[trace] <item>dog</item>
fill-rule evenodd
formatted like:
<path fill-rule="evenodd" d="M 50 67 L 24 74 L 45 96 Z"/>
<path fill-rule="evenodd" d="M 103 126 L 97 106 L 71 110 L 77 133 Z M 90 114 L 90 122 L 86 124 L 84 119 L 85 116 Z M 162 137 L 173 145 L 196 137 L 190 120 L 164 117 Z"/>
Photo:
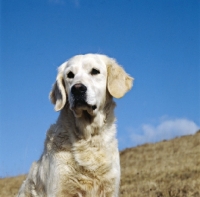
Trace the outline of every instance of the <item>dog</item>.
<path fill-rule="evenodd" d="M 55 106 L 55 111 L 60 111 L 57 122 L 51 126 L 47 132 L 43 153 L 38 161 L 33 163 L 29 172 L 18 193 L 18 197 L 117 197 L 119 192 L 120 178 L 120 169 L 118 145 L 116 137 L 116 130 L 114 110 L 115 106 L 113 98 L 120 98 L 131 89 L 133 82 L 133 78 L 127 74 L 121 66 L 113 59 L 101 54 L 86 54 L 84 55 L 78 55 L 73 57 L 59 67 L 56 81 L 50 93 L 50 100 Z"/>

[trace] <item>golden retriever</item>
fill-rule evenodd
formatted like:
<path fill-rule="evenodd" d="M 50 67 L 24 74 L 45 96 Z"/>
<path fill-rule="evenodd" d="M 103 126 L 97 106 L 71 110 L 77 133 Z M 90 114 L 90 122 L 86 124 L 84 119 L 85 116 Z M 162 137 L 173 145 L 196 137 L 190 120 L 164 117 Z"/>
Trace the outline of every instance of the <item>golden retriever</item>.
<path fill-rule="evenodd" d="M 45 144 L 43 153 L 38 161 L 33 163 L 29 173 L 26 179 L 22 185 L 19 192 L 18 197 L 117 197 L 118 195 L 120 180 L 120 168 L 118 146 L 116 136 L 116 129 L 114 112 L 115 104 L 112 97 L 120 98 L 131 89 L 133 80 L 115 60 L 104 55 L 96 54 L 88 54 L 84 55 L 78 55 L 73 57 L 59 67 L 56 81 L 50 93 L 50 99 L 55 106 L 55 110 L 60 112 L 57 122 L 49 127 L 46 137 Z"/>

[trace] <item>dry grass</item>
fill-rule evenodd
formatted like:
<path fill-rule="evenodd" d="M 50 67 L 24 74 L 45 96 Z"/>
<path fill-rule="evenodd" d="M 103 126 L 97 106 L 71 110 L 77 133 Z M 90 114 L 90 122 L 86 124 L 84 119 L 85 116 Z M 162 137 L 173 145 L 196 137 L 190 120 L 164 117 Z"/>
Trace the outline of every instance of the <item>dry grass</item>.
<path fill-rule="evenodd" d="M 20 187 L 22 183 L 25 178 L 25 175 L 20 175 L 22 176 L 12 177 L 11 177 L 0 179 L 0 197 L 15 197 L 17 195 L 19 188 Z"/>
<path fill-rule="evenodd" d="M 198 132 L 194 135 L 181 137 L 169 141 L 165 141 L 154 144 L 146 144 L 135 148 L 127 149 L 121 152 L 121 168 L 122 172 L 121 183 L 121 187 L 120 191 L 122 197 L 200 197 L 200 132 Z"/>
<path fill-rule="evenodd" d="M 147 144 L 133 148 L 127 149 L 120 153 L 121 161 L 121 169 L 122 173 L 121 178 L 120 196 L 123 197 L 200 197 L 200 130 L 195 135 L 185 136 L 168 141 L 164 141 L 154 144 Z M 0 179 L 0 197 L 14 197 L 16 194 L 25 176 L 20 176 L 8 178 Z"/>

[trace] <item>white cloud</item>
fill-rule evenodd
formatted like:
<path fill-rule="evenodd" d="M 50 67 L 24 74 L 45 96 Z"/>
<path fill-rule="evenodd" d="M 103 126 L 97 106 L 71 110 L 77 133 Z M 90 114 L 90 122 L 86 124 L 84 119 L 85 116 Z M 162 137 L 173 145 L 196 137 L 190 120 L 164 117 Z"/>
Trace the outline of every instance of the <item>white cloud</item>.
<path fill-rule="evenodd" d="M 134 146 L 139 145 L 144 143 L 153 142 L 157 142 L 163 140 L 168 140 L 178 136 L 193 134 L 199 129 L 199 126 L 194 123 L 193 121 L 186 119 L 180 119 L 162 120 L 161 118 L 161 122 L 158 125 L 144 124 L 138 129 L 135 130 L 134 128 L 132 131 L 131 138 Z"/>

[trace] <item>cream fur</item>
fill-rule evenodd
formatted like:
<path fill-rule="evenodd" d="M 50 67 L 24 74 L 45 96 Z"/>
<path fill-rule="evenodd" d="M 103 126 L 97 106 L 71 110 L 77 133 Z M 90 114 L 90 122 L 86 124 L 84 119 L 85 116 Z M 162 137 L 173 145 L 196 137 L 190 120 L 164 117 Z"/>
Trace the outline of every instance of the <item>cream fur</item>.
<path fill-rule="evenodd" d="M 38 161 L 33 163 L 27 178 L 22 185 L 19 192 L 18 197 L 117 197 L 119 188 L 120 178 L 120 172 L 119 155 L 117 145 L 115 120 L 114 111 L 115 104 L 112 97 L 120 98 L 131 88 L 133 79 L 125 73 L 125 71 L 112 59 L 104 55 L 92 54 L 86 54 L 73 57 L 69 61 L 64 63 L 59 67 L 57 78 L 50 94 L 50 99 L 55 106 L 55 110 L 60 112 L 57 122 L 49 127 L 47 134 L 43 153 Z M 75 107 L 73 96 L 70 89 L 77 83 L 82 83 L 87 87 L 86 98 L 87 106 Z M 92 76 L 91 71 L 94 68 L 101 72 Z M 68 72 L 73 72 L 74 76 L 72 79 L 68 77 Z"/>

